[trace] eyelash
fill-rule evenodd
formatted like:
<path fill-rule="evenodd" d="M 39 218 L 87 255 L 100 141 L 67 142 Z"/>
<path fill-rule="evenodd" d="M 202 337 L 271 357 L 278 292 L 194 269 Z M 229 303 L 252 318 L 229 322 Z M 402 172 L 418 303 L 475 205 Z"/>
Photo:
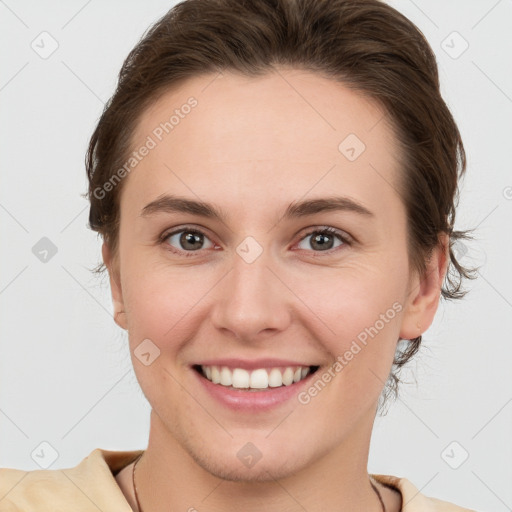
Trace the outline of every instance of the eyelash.
<path fill-rule="evenodd" d="M 332 253 L 342 249 L 344 245 L 351 246 L 354 240 L 345 233 L 328 226 L 324 226 L 322 227 L 313 229 L 304 234 L 300 239 L 299 242 L 311 235 L 316 234 L 326 234 L 334 236 L 337 236 L 342 243 L 342 245 L 335 248 L 324 251 L 311 251 L 314 253 L 320 253 L 313 257 L 319 257 L 321 253 L 331 255 Z M 158 238 L 158 243 L 163 245 L 172 236 L 184 232 L 192 233 L 201 235 L 209 239 L 209 237 L 202 231 L 192 227 L 186 226 L 170 232 L 165 232 Z M 197 255 L 195 254 L 202 250 L 190 251 L 179 250 L 168 244 L 166 244 L 166 249 L 175 254 L 186 257 L 191 257 Z"/>

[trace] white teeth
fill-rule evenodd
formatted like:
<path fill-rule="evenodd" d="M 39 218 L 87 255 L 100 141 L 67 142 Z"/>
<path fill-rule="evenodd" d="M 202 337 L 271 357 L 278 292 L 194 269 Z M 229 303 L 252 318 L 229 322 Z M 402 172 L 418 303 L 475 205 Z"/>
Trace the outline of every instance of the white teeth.
<path fill-rule="evenodd" d="M 220 384 L 226 386 L 231 386 L 232 384 L 232 374 L 230 370 L 226 367 L 222 367 L 220 373 Z"/>
<path fill-rule="evenodd" d="M 238 388 L 249 388 L 250 379 L 250 375 L 248 371 L 238 368 L 233 370 L 232 375 L 232 383 L 233 387 Z M 222 385 L 222 380 L 221 383 Z"/>
<path fill-rule="evenodd" d="M 282 374 L 280 370 L 276 368 L 272 369 L 269 375 L 269 387 L 279 387 L 283 385 L 282 376 Z"/>
<path fill-rule="evenodd" d="M 244 369 L 238 368 L 231 369 L 225 366 L 219 368 L 218 366 L 201 366 L 201 370 L 206 378 L 215 384 L 219 384 L 228 387 L 232 387 L 240 389 L 264 389 L 284 386 L 288 386 L 305 378 L 310 372 L 310 367 L 287 367 L 283 370 L 276 368 L 267 369 L 263 368 L 257 369 L 250 372 Z"/>
<path fill-rule="evenodd" d="M 269 377 L 267 371 L 264 369 L 258 369 L 251 372 L 250 379 L 250 387 L 257 389 L 263 389 L 268 388 L 269 384 Z"/>
<path fill-rule="evenodd" d="M 293 369 L 289 367 L 288 366 L 283 374 L 283 384 L 287 386 L 292 384 L 293 383 L 294 373 Z"/>

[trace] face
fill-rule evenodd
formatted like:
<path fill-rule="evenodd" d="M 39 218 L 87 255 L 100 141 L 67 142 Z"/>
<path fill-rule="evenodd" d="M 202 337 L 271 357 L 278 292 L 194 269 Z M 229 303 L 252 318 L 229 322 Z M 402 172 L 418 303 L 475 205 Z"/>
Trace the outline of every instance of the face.
<path fill-rule="evenodd" d="M 163 442 L 174 443 L 208 472 L 229 479 L 262 479 L 290 475 L 334 455 L 352 457 L 350 450 L 367 451 L 378 398 L 388 376 L 399 337 L 415 337 L 430 324 L 435 308 L 423 298 L 430 293 L 433 305 L 438 291 L 429 292 L 410 269 L 406 242 L 407 220 L 403 203 L 398 193 L 400 176 L 398 151 L 393 133 L 378 105 L 340 84 L 305 71 L 281 69 L 280 73 L 250 78 L 228 73 L 196 77 L 161 97 L 142 117 L 133 138 L 133 150 L 151 146 L 125 179 L 120 204 L 121 217 L 117 262 L 110 272 L 118 323 L 128 331 L 134 369 L 144 393 L 153 408 L 151 434 Z M 108 247 L 104 247 L 105 261 L 111 261 Z"/>

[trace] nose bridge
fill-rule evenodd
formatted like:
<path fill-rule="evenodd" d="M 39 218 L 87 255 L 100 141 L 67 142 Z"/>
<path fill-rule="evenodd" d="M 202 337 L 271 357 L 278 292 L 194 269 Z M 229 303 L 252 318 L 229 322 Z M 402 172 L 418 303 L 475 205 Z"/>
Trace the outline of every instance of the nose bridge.
<path fill-rule="evenodd" d="M 286 304 L 289 299 L 285 288 L 270 268 L 274 266 L 269 251 L 257 248 L 253 240 L 246 240 L 237 247 L 232 260 L 233 265 L 231 270 L 222 285 L 221 293 L 216 302 L 213 318 L 217 328 L 224 328 L 230 330 L 239 337 L 250 338 L 265 329 L 284 329 L 289 321 L 289 309 Z"/>

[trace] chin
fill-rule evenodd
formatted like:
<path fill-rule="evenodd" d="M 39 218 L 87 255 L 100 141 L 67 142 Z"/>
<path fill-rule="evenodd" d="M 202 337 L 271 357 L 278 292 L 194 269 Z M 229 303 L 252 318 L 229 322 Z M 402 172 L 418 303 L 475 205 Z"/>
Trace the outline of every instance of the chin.
<path fill-rule="evenodd" d="M 181 435 L 175 438 L 183 449 L 198 466 L 213 476 L 227 481 L 240 482 L 270 482 L 291 476 L 305 468 L 315 457 L 311 454 L 306 453 L 304 442 L 300 449 L 293 440 L 293 436 L 288 437 L 288 444 L 277 438 L 273 439 L 267 438 L 268 432 L 263 435 L 250 435 L 247 431 L 246 435 L 239 435 L 240 433 L 229 439 L 213 439 L 209 436 L 196 436 L 189 431 L 187 436 Z"/>
<path fill-rule="evenodd" d="M 216 477 L 227 481 L 248 483 L 253 482 L 270 482 L 291 476 L 300 469 L 297 465 L 298 461 L 294 461 L 287 458 L 286 463 L 276 464 L 276 456 L 272 457 L 273 460 L 265 460 L 265 455 L 251 467 L 246 467 L 237 457 L 226 459 L 226 456 L 218 457 L 212 456 L 208 458 L 202 456 L 195 453 L 189 453 L 195 462 L 207 472 Z"/>

